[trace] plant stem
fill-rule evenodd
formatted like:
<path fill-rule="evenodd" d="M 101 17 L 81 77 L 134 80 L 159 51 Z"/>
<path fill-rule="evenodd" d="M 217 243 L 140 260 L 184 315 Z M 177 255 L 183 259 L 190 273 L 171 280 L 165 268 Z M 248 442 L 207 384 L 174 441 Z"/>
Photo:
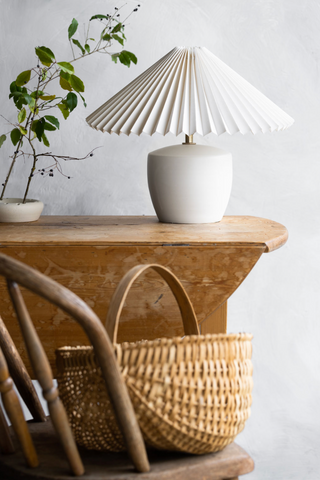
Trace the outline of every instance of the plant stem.
<path fill-rule="evenodd" d="M 33 174 L 36 168 L 37 157 L 36 152 L 31 142 L 29 142 L 33 151 L 33 159 L 34 157 L 33 163 L 28 180 L 24 196 L 23 201 L 22 203 L 25 204 L 29 189 L 32 177 L 33 177 Z"/>
<path fill-rule="evenodd" d="M 22 203 L 25 204 L 29 189 L 32 177 L 36 167 L 37 157 L 35 149 L 32 143 L 31 136 L 31 129 L 32 123 L 34 116 L 32 116 L 31 122 L 29 128 L 29 135 L 27 138 L 30 146 L 33 152 L 33 159 L 34 157 L 33 163 L 30 174 L 28 178 L 28 180 Z M 41 74 L 39 74 L 38 77 L 38 82 L 36 91 L 38 92 L 40 86 L 41 80 Z M 37 103 L 39 99 L 38 95 L 36 93 L 34 111 L 35 113 L 37 108 Z M 28 118 L 27 124 L 27 126 L 30 119 L 31 115 L 31 113 Z"/>
<path fill-rule="evenodd" d="M 15 151 L 16 152 L 13 157 L 7 176 L 3 185 L 2 191 L 1 193 L 0 200 L 2 200 L 6 189 L 7 185 L 15 163 L 18 153 L 18 151 L 21 145 L 22 141 L 22 136 L 19 141 L 18 145 Z"/>
<path fill-rule="evenodd" d="M 91 55 L 95 53 L 100 52 L 106 48 L 106 46 L 100 48 L 92 50 L 92 51 L 81 56 L 77 57 L 74 59 L 69 61 L 69 63 L 72 63 L 78 60 Z M 108 52 L 104 52 L 107 53 L 111 56 L 112 54 Z"/>

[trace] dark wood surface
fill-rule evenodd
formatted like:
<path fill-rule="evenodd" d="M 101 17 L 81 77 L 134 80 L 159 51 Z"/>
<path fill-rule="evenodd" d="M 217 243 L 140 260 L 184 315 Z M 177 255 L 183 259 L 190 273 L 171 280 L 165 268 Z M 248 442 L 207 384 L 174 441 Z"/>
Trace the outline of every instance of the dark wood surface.
<path fill-rule="evenodd" d="M 85 474 L 81 477 L 85 480 L 213 480 L 231 479 L 250 472 L 254 469 L 253 459 L 240 447 L 233 443 L 220 452 L 201 456 L 196 456 L 170 452 L 152 451 L 148 452 L 151 468 L 150 472 L 144 473 L 136 473 L 126 453 L 112 453 L 88 451 L 81 449 L 80 453 L 85 467 Z M 50 422 L 42 423 L 29 423 L 30 432 L 33 438 L 39 456 L 40 466 L 34 470 L 26 467 L 22 455 L 19 451 L 13 455 L 0 455 L 0 480 L 71 480 L 70 471 Z"/>

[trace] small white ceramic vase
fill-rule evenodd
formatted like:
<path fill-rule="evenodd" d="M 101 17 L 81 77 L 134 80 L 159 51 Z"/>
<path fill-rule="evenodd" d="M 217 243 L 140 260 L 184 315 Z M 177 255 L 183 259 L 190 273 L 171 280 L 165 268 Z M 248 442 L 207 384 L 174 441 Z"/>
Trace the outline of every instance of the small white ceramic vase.
<path fill-rule="evenodd" d="M 40 201 L 32 199 L 27 199 L 26 203 L 22 203 L 24 199 L 18 198 L 6 198 L 0 201 L 0 222 L 10 223 L 25 222 L 30 222 L 38 220 L 41 214 L 44 207 L 44 204 Z"/>
<path fill-rule="evenodd" d="M 208 223 L 219 222 L 224 214 L 230 197 L 232 184 L 232 158 L 231 153 L 209 146 L 190 144 L 185 144 L 166 147 L 149 153 L 148 158 L 148 181 L 151 198 L 157 215 L 160 221 L 166 223 Z"/>

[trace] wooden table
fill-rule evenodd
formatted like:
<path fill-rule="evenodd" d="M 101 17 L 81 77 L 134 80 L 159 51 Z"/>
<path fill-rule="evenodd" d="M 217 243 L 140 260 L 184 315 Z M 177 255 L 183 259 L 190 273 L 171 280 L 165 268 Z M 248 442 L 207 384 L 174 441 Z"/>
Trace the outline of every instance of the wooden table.
<path fill-rule="evenodd" d="M 183 283 L 193 303 L 203 333 L 227 331 L 227 300 L 244 280 L 263 253 L 270 252 L 280 247 L 286 242 L 288 235 L 285 227 L 273 221 L 254 217 L 235 216 L 225 217 L 220 223 L 183 225 L 159 223 L 156 217 L 76 216 L 42 216 L 38 222 L 22 224 L 1 224 L 0 229 L 0 251 L 37 269 L 69 288 L 86 301 L 104 322 L 110 299 L 121 277 L 133 266 L 138 264 L 157 263 L 169 267 Z M 134 285 L 127 300 L 119 330 L 119 341 L 133 341 L 143 339 L 182 334 L 181 322 L 178 308 L 172 295 L 160 277 L 154 272 L 150 271 Z M 60 310 L 29 292 L 25 292 L 25 299 L 38 333 L 54 370 L 54 350 L 60 346 L 67 345 L 88 344 L 88 340 L 78 325 Z M 24 361 L 28 365 L 24 352 L 24 347 L 4 281 L 0 278 L 0 312 Z"/>

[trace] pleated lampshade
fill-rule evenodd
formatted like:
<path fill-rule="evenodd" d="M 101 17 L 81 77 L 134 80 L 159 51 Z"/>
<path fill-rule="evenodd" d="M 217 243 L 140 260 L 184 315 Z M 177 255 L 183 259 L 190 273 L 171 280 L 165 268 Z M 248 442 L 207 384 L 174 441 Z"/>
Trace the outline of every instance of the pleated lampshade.
<path fill-rule="evenodd" d="M 130 133 L 151 135 L 157 133 L 164 135 L 170 132 L 176 135 L 183 133 L 187 135 L 199 134 L 206 135 L 211 132 L 219 135 L 225 132 L 230 134 L 266 132 L 286 129 L 294 122 L 292 118 L 204 47 L 176 47 L 101 106 L 87 118 L 88 124 L 94 128 L 105 132 L 130 135 Z"/>

